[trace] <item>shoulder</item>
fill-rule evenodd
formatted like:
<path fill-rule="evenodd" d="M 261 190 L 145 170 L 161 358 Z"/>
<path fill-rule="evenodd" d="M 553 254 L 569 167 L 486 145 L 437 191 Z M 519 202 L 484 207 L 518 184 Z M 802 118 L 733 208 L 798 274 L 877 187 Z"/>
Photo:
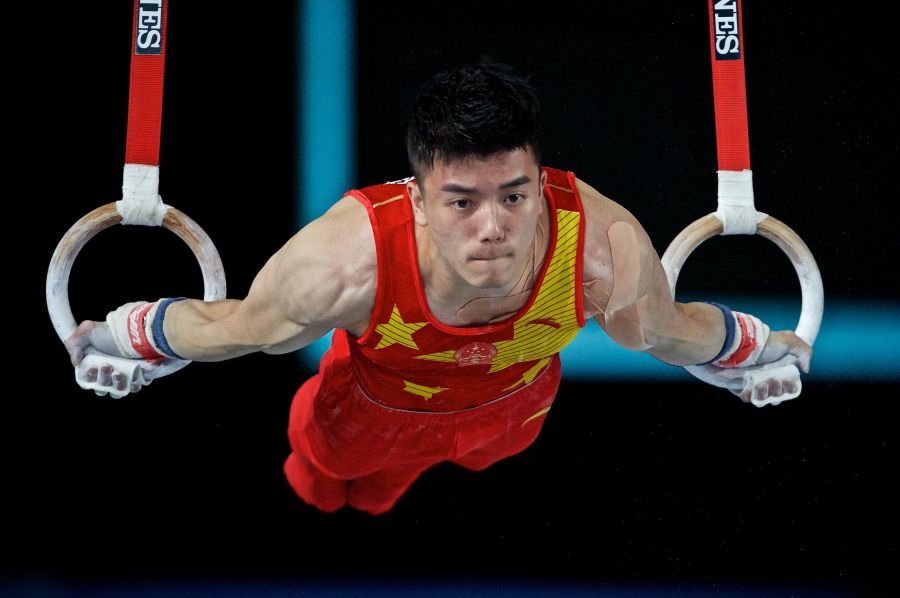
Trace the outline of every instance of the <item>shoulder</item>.
<path fill-rule="evenodd" d="M 584 208 L 586 224 L 586 229 L 589 233 L 604 232 L 614 223 L 618 221 L 624 221 L 637 224 L 637 219 L 625 208 L 620 204 L 602 194 L 584 181 L 576 178 L 576 186 Z"/>
<path fill-rule="evenodd" d="M 358 200 L 351 196 L 345 196 L 333 205 L 321 216 L 308 224 L 295 234 L 283 249 L 286 259 L 293 260 L 312 261 L 345 270 L 352 270 L 368 264 L 375 265 L 375 244 L 367 210 Z"/>
<path fill-rule="evenodd" d="M 609 266 L 610 255 L 609 234 L 610 229 L 618 223 L 627 224 L 632 231 L 643 253 L 648 249 L 652 250 L 649 238 L 640 223 L 634 215 L 619 203 L 605 196 L 591 186 L 580 179 L 576 179 L 576 185 L 584 208 L 585 228 L 585 269 L 592 268 L 604 268 Z M 620 225 L 615 228 L 625 228 Z"/>
<path fill-rule="evenodd" d="M 304 227 L 275 256 L 278 260 L 279 279 L 287 286 L 284 295 L 290 303 L 289 311 L 295 313 L 319 312 L 321 319 L 331 322 L 337 327 L 355 327 L 361 319 L 367 320 L 374 302 L 377 276 L 377 257 L 374 237 L 366 208 L 353 196 L 345 196 L 321 216 Z"/>

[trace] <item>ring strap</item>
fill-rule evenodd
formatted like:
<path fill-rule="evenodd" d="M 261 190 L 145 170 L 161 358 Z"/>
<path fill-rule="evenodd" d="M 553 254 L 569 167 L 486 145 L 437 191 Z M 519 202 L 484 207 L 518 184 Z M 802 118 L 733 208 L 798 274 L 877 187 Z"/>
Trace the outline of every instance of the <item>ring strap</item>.
<path fill-rule="evenodd" d="M 167 210 L 158 194 L 159 184 L 159 161 L 167 20 L 167 0 L 135 0 L 133 16 L 130 81 L 125 164 L 123 176 L 122 200 L 116 204 L 125 224 L 134 224 L 150 226 L 160 226 Z"/>
<path fill-rule="evenodd" d="M 133 32 L 125 163 L 158 166 L 163 92 L 167 12 L 167 0 L 135 0 L 134 7 Z"/>
<path fill-rule="evenodd" d="M 709 11 L 712 72 L 717 144 L 718 170 L 741 171 L 750 169 L 750 161 L 744 59 L 744 47 L 741 2 L 737 0 L 708 0 Z"/>

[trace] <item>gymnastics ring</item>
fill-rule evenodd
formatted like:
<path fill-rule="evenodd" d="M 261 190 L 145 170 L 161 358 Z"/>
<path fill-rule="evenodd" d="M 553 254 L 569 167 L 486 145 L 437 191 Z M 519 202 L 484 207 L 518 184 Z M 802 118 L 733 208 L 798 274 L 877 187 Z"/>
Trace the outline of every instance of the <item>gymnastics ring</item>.
<path fill-rule="evenodd" d="M 757 226 L 757 234 L 775 243 L 791 260 L 800 283 L 802 295 L 801 315 L 794 333 L 810 345 L 814 343 L 820 328 L 824 305 L 824 291 L 820 272 L 811 251 L 799 236 L 785 224 L 770 216 L 765 216 Z M 693 250 L 705 241 L 723 232 L 724 225 L 715 214 L 708 214 L 689 225 L 672 241 L 661 259 L 673 298 L 678 277 L 684 263 Z M 786 367 L 786 362 L 780 361 L 756 367 L 752 375 L 764 371 L 773 372 L 776 367 Z M 752 399 L 755 405 L 776 404 L 781 400 L 755 400 L 756 392 L 754 386 Z M 700 366 L 690 367 L 688 371 L 707 382 L 716 383 L 698 373 Z M 784 399 L 799 395 L 799 388 L 797 393 Z"/>
<path fill-rule="evenodd" d="M 88 241 L 101 231 L 120 223 L 123 218 L 115 202 L 102 206 L 85 215 L 68 230 L 57 246 L 51 259 L 46 282 L 46 297 L 50 318 L 59 337 L 64 343 L 78 327 L 71 311 L 68 293 L 68 283 L 72 267 L 77 256 Z M 226 298 L 226 287 L 223 264 L 217 251 L 209 236 L 195 222 L 182 212 L 167 205 L 162 223 L 163 227 L 173 232 L 191 248 L 201 268 L 204 282 L 204 301 L 212 301 Z M 123 358 L 104 354 L 91 348 L 79 368 L 95 367 L 102 363 L 108 363 L 126 375 L 129 383 L 137 377 L 144 384 L 150 382 L 142 377 L 141 365 L 147 366 L 152 363 L 144 360 Z M 169 360 L 174 363 L 153 364 L 160 376 L 187 365 L 185 361 Z M 106 387 L 80 380 L 76 372 L 76 379 L 81 387 L 101 391 L 109 391 Z M 110 391 L 113 398 L 119 398 L 128 392 Z"/>

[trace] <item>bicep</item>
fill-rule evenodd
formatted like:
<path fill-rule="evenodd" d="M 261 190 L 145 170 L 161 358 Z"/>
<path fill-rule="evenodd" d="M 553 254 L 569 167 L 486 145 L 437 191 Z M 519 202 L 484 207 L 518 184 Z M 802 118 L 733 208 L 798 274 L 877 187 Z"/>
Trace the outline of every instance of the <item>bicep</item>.
<path fill-rule="evenodd" d="M 666 273 L 647 233 L 637 219 L 621 205 L 605 197 L 579 180 L 579 190 L 583 200 L 586 219 L 584 304 L 592 307 L 592 316 L 614 341 L 627 348 L 647 352 L 664 361 L 681 365 L 700 363 L 712 357 L 721 346 L 724 334 L 716 308 L 700 303 L 683 304 L 675 302 L 669 288 Z"/>
<path fill-rule="evenodd" d="M 671 305 L 671 297 L 666 297 L 668 288 L 658 257 L 646 232 L 636 218 L 623 206 L 604 196 L 582 181 L 578 181 L 585 214 L 584 287 L 583 291 L 584 303 L 590 314 L 611 338 L 624 347 L 634 350 L 648 350 L 654 319 L 666 316 Z"/>
<path fill-rule="evenodd" d="M 629 350 L 649 351 L 659 339 L 658 333 L 672 317 L 674 306 L 659 259 L 642 227 L 634 219 L 621 219 L 612 223 L 606 232 L 609 246 L 609 265 L 606 308 L 594 318 L 611 338 Z"/>
<path fill-rule="evenodd" d="M 300 231 L 260 270 L 239 310 L 242 324 L 259 336 L 256 341 L 267 352 L 279 353 L 297 349 L 314 341 L 336 327 L 353 328 L 362 320 L 367 321 L 374 298 L 374 279 L 375 273 L 374 242 L 367 216 L 354 199 L 336 206 L 334 210 Z"/>
<path fill-rule="evenodd" d="M 362 216 L 342 200 L 325 215 L 300 231 L 269 259 L 256 276 L 245 299 L 185 306 L 178 311 L 176 321 L 172 323 L 179 344 L 185 355 L 197 355 L 196 359 L 217 360 L 259 351 L 283 353 L 306 346 L 336 327 L 346 327 L 357 319 L 365 319 L 374 300 L 374 293 L 367 293 L 370 275 L 374 281 L 374 242 L 364 210 Z M 366 245 L 366 232 L 359 227 L 362 222 L 369 230 L 371 248 Z"/>

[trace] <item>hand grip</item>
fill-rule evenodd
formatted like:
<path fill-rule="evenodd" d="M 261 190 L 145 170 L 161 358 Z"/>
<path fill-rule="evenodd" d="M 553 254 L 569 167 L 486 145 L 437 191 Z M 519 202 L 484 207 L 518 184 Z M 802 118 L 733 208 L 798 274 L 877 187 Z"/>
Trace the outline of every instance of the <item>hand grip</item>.
<path fill-rule="evenodd" d="M 96 351 L 92 349 L 88 349 L 83 360 L 75 369 L 75 379 L 80 387 L 87 390 L 93 390 L 99 394 L 106 395 L 116 399 L 124 397 L 131 392 L 132 383 L 137 380 L 142 386 L 148 384 L 150 380 L 145 379 L 140 365 L 143 361 L 113 356 Z M 99 377 L 99 371 L 102 365 L 108 365 L 125 376 L 126 380 L 125 389 L 120 391 L 100 384 L 95 380 Z M 97 369 L 98 373 L 93 382 L 85 380 L 88 370 L 93 368 Z"/>

